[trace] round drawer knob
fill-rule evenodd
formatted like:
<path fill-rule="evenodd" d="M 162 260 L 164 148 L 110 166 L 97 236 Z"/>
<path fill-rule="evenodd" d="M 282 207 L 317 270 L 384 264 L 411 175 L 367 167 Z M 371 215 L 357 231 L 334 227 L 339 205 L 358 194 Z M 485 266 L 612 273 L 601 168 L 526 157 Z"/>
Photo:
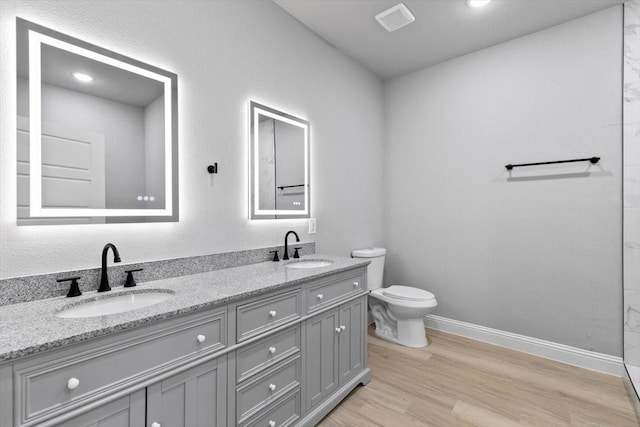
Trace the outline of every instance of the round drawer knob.
<path fill-rule="evenodd" d="M 354 287 L 358 287 L 359 286 L 359 282 L 358 281 L 354 281 L 353 284 Z"/>
<path fill-rule="evenodd" d="M 276 385 L 274 384 L 270 384 L 269 386 L 269 390 L 273 392 L 274 391 L 276 390 Z"/>
<path fill-rule="evenodd" d="M 200 333 L 197 337 L 197 341 L 200 343 L 201 343 L 205 342 L 206 338 L 206 336 L 201 334 Z"/>
<path fill-rule="evenodd" d="M 323 294 L 318 294 L 317 297 L 318 300 L 322 300 L 323 298 Z"/>
<path fill-rule="evenodd" d="M 273 310 L 269 312 L 270 317 L 275 318 L 277 314 L 278 313 L 274 310 Z"/>
<path fill-rule="evenodd" d="M 67 384 L 67 388 L 70 390 L 72 390 L 78 387 L 80 383 L 78 379 L 76 378 L 72 378 L 68 380 Z"/>
<path fill-rule="evenodd" d="M 346 330 L 346 326 L 345 325 L 341 325 L 340 327 L 341 331 L 345 331 Z"/>
<path fill-rule="evenodd" d="M 275 354 L 276 352 L 276 348 L 274 347 L 269 347 L 268 351 L 269 351 L 270 354 Z"/>
<path fill-rule="evenodd" d="M 161 427 L 161 424 L 157 422 L 153 422 L 151 425 L 151 427 Z"/>
<path fill-rule="evenodd" d="M 272 420 L 271 419 L 268 423 L 268 426 L 271 427 L 276 427 L 276 422 Z"/>
<path fill-rule="evenodd" d="M 336 333 L 340 333 L 341 332 L 341 328 L 340 327 L 336 327 L 335 329 Z"/>

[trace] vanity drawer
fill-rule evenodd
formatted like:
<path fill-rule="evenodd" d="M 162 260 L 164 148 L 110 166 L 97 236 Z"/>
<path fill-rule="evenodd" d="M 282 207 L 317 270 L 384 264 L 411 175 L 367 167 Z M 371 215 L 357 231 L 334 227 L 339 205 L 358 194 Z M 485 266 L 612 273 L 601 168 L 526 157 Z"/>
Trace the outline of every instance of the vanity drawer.
<path fill-rule="evenodd" d="M 236 396 L 237 415 L 240 423 L 245 422 L 248 418 L 293 389 L 300 387 L 300 356 L 298 355 L 293 359 L 284 363 L 268 372 L 248 382 L 237 389 Z"/>
<path fill-rule="evenodd" d="M 345 298 L 363 291 L 364 283 L 363 275 L 357 274 L 343 276 L 337 280 L 335 278 L 323 281 L 316 284 L 312 284 L 307 288 L 306 293 L 307 311 L 311 312 L 333 304 Z"/>
<path fill-rule="evenodd" d="M 298 324 L 281 332 L 264 338 L 237 351 L 237 382 L 241 382 L 250 376 L 295 354 L 299 353 L 300 349 L 300 325 Z"/>
<path fill-rule="evenodd" d="M 300 389 L 298 388 L 283 397 L 277 402 L 271 405 L 268 410 L 242 425 L 242 427 L 286 427 L 294 424 L 300 417 L 301 406 Z"/>
<path fill-rule="evenodd" d="M 74 346 L 75 352 L 68 349 L 14 365 L 15 393 L 20 403 L 19 414 L 21 423 L 36 421 L 40 416 L 48 418 L 53 413 L 75 406 L 83 405 L 100 397 L 158 374 L 163 366 L 167 369 L 189 357 L 205 350 L 214 351 L 226 346 L 226 311 L 219 311 L 212 314 L 195 316 L 163 322 L 149 327 L 126 331 L 120 338 L 106 337 L 99 340 L 99 345 L 91 342 Z"/>
<path fill-rule="evenodd" d="M 255 336 L 296 319 L 300 317 L 301 308 L 301 301 L 300 288 L 295 290 L 269 297 L 260 299 L 254 302 L 237 307 L 237 341 L 241 342 Z"/>

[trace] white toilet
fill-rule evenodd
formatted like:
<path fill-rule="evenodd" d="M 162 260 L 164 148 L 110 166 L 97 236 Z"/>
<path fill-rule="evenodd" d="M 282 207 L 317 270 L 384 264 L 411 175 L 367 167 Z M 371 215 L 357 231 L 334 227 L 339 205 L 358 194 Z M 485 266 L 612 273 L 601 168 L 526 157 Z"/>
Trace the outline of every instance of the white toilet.
<path fill-rule="evenodd" d="M 424 324 L 424 317 L 435 309 L 437 301 L 433 294 L 424 290 L 414 287 L 394 285 L 386 288 L 382 287 L 384 264 L 387 249 L 371 247 L 352 251 L 352 258 L 367 258 L 372 261 L 367 270 L 367 279 L 369 294 L 369 305 L 371 309 L 371 313 L 376 325 L 375 333 L 378 337 L 410 347 L 424 347 L 428 345 Z"/>

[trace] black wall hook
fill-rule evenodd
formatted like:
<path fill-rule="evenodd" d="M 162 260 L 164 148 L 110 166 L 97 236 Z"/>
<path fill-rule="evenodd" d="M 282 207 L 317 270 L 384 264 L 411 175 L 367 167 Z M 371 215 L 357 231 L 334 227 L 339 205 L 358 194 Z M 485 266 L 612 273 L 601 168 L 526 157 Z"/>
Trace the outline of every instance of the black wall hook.
<path fill-rule="evenodd" d="M 217 162 L 212 165 L 210 165 L 207 167 L 207 171 L 211 174 L 217 174 L 218 172 L 218 166 Z"/>

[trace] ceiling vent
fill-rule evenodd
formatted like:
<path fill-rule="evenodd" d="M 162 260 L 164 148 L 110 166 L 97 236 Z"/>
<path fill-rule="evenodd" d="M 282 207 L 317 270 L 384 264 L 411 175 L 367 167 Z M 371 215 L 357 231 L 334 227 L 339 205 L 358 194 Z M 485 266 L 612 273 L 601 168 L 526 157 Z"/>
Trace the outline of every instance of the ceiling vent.
<path fill-rule="evenodd" d="M 415 17 L 407 7 L 402 3 L 400 3 L 382 12 L 375 16 L 376 19 L 380 24 L 384 28 L 389 32 L 391 32 L 401 28 L 415 21 Z"/>

